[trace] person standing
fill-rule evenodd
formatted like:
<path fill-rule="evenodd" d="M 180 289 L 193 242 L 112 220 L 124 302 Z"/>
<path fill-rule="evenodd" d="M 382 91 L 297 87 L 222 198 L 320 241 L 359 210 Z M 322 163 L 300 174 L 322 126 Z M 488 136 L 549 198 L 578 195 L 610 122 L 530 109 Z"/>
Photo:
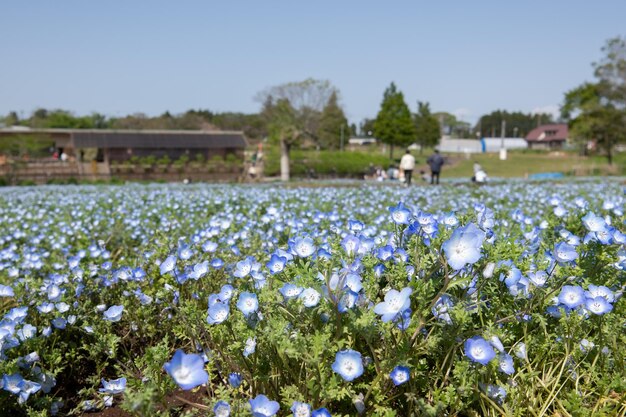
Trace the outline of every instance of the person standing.
<path fill-rule="evenodd" d="M 439 180 L 441 169 L 444 164 L 444 159 L 440 154 L 438 149 L 435 149 L 435 153 L 428 158 L 427 163 L 429 164 L 431 171 L 431 184 L 435 184 L 435 176 L 436 178 L 436 184 L 439 184 Z"/>
<path fill-rule="evenodd" d="M 415 167 L 415 163 L 416 163 L 415 159 L 411 154 L 409 149 L 407 149 L 406 152 L 401 159 L 400 164 L 400 168 L 404 173 L 404 175 L 407 186 L 411 184 L 412 173 Z"/>

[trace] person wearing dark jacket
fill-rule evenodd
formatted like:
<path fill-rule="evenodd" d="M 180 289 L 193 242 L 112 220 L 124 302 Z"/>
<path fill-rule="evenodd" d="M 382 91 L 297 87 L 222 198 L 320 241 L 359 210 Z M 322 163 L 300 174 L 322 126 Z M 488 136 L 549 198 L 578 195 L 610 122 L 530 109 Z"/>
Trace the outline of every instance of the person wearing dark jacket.
<path fill-rule="evenodd" d="M 434 154 L 429 157 L 427 161 L 430 167 L 431 171 L 431 184 L 435 184 L 435 176 L 436 178 L 436 184 L 439 184 L 439 180 L 441 168 L 444 164 L 444 158 L 439 154 L 439 150 L 436 149 Z"/>

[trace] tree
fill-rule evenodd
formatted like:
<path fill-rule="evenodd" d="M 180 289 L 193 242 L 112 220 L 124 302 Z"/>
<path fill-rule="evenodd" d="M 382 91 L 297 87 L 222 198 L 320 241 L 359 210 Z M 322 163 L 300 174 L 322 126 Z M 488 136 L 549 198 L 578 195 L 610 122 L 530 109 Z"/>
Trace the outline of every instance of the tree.
<path fill-rule="evenodd" d="M 441 111 L 432 114 L 439 121 L 443 136 L 444 135 L 448 135 L 453 138 L 467 138 L 471 136 L 472 128 L 470 123 L 460 120 L 454 115 L 450 113 Z"/>
<path fill-rule="evenodd" d="M 339 105 L 336 91 L 333 91 L 320 117 L 319 136 L 319 146 L 325 149 L 336 149 L 343 145 L 341 142 L 341 136 L 347 136 L 350 132 L 347 119 L 342 109 Z"/>
<path fill-rule="evenodd" d="M 593 139 L 606 153 L 608 163 L 611 164 L 614 144 L 626 142 L 626 39 L 618 37 L 608 40 L 602 51 L 606 54 L 599 63 L 593 64 L 595 69 L 594 74 L 597 79 L 596 83 L 585 83 L 567 92 L 561 111 L 563 117 L 569 121 L 570 134 L 575 141 L 583 145 L 589 140 Z"/>
<path fill-rule="evenodd" d="M 524 137 L 533 129 L 543 124 L 553 123 L 553 119 L 551 115 L 546 113 L 539 113 L 535 114 L 519 112 L 509 112 L 501 110 L 497 110 L 487 115 L 483 115 L 479 120 L 474 131 L 484 137 L 498 137 L 502 136 L 502 121 L 506 120 L 506 129 L 505 136 L 514 136 L 516 132 L 517 137 Z"/>
<path fill-rule="evenodd" d="M 418 112 L 414 115 L 414 119 L 416 130 L 417 139 L 420 144 L 420 155 L 423 151 L 423 148 L 427 146 L 435 146 L 438 144 L 441 137 L 441 128 L 439 122 L 436 117 L 431 114 L 429 103 L 418 101 Z"/>
<path fill-rule="evenodd" d="M 332 95 L 336 90 L 329 81 L 310 78 L 299 82 L 292 82 L 268 88 L 257 95 L 257 100 L 263 103 L 262 114 L 267 123 L 269 134 L 271 139 L 279 142 L 281 154 L 281 178 L 284 182 L 290 179 L 289 165 L 290 148 L 306 138 L 319 144 L 319 130 L 322 112 Z"/>
<path fill-rule="evenodd" d="M 393 146 L 409 146 L 415 139 L 416 134 L 415 128 L 410 111 L 404 100 L 402 92 L 398 91 L 393 81 L 390 86 L 385 90 L 381 108 L 377 115 L 374 125 L 374 133 L 375 137 L 385 143 L 390 145 L 390 159 L 393 159 Z"/>

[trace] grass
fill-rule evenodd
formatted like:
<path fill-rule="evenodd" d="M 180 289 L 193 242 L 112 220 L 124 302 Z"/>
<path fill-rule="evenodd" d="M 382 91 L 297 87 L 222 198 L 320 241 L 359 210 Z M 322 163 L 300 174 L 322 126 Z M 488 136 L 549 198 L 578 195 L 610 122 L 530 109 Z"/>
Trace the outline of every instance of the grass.
<path fill-rule="evenodd" d="M 472 176 L 474 162 L 479 163 L 491 178 L 500 178 L 527 177 L 533 174 L 549 172 L 560 172 L 566 175 L 587 176 L 626 175 L 626 153 L 615 154 L 613 166 L 609 166 L 603 156 L 580 157 L 576 152 L 563 151 L 557 152 L 522 150 L 524 151 L 509 151 L 507 160 L 501 162 L 497 153 L 464 155 L 456 153 L 444 154 L 448 163 L 442 169 L 442 178 L 468 178 Z M 390 162 L 388 149 L 376 146 L 353 150 L 340 151 L 292 150 L 291 155 L 291 172 L 293 177 L 306 177 L 308 171 L 312 169 L 320 176 L 333 176 L 359 178 L 367 170 L 370 163 L 387 169 L 392 162 L 397 164 L 405 151 L 403 148 L 394 148 L 394 160 Z M 280 175 L 279 154 L 277 147 L 267 147 L 265 157 L 265 176 L 276 176 Z M 426 161 L 433 149 L 425 149 L 421 155 L 418 150 L 413 152 L 417 162 L 416 173 L 422 170 L 429 171 Z"/>

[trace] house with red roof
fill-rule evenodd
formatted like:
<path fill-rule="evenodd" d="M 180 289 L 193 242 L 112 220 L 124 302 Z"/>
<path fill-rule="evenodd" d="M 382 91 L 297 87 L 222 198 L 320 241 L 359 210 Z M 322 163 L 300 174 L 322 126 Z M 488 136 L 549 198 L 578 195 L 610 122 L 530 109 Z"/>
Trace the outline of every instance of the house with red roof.
<path fill-rule="evenodd" d="M 564 147 L 567 142 L 569 133 L 567 124 L 563 123 L 551 124 L 542 125 L 530 131 L 526 137 L 529 149 L 560 149 Z"/>

